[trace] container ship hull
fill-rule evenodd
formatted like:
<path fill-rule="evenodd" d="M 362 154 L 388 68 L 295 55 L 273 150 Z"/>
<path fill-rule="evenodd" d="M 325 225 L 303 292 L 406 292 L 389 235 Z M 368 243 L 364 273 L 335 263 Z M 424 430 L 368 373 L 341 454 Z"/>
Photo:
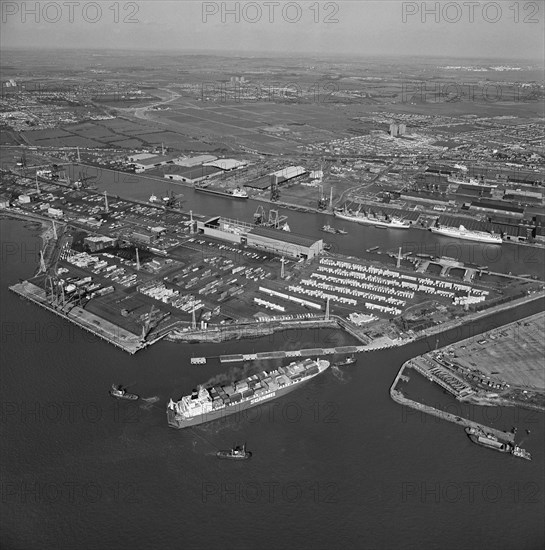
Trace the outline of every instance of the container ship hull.
<path fill-rule="evenodd" d="M 359 223 L 368 225 L 372 225 L 380 227 L 398 229 L 406 229 L 410 228 L 410 224 L 406 222 L 396 221 L 388 221 L 377 219 L 370 218 L 365 216 L 361 216 L 335 211 L 334 213 L 335 217 L 345 220 Z"/>
<path fill-rule="evenodd" d="M 502 244 L 502 240 L 500 236 L 486 233 L 484 232 L 474 232 L 466 230 L 462 230 L 451 228 L 444 228 L 432 227 L 431 230 L 434 233 L 453 238 L 461 239 L 493 244 Z"/>
<path fill-rule="evenodd" d="M 240 199 L 244 200 L 249 198 L 247 194 L 234 194 L 227 191 L 220 190 L 200 187 L 195 187 L 195 191 L 205 193 L 217 195 L 226 197 L 234 199 Z"/>
<path fill-rule="evenodd" d="M 239 413 L 239 414 L 250 408 L 269 402 L 285 395 L 295 390 L 325 370 L 329 367 L 329 362 L 321 361 L 315 373 L 309 374 L 299 379 L 282 386 L 275 386 L 268 389 L 261 389 L 253 394 L 234 403 L 224 404 L 212 410 L 205 411 L 201 414 L 188 415 L 180 411 L 180 403 L 184 408 L 183 402 L 189 403 L 195 397 L 189 396 L 183 397 L 178 403 L 170 402 L 167 408 L 167 420 L 170 427 L 178 429 L 194 426 L 220 419 Z M 207 396 L 211 395 L 208 390 L 201 388 L 198 399 L 210 402 Z M 258 376 L 258 374 L 244 380 L 244 382 Z M 274 371 L 274 373 L 278 374 L 278 371 Z"/>
<path fill-rule="evenodd" d="M 282 388 L 256 398 L 235 404 L 188 419 L 181 418 L 171 409 L 167 409 L 167 415 L 168 423 L 171 427 L 179 429 L 187 427 L 194 426 L 208 422 L 224 418 L 233 414 L 241 413 L 248 409 L 268 402 L 283 396 L 300 387 L 306 380 L 300 383 L 295 383 L 291 386 Z"/>

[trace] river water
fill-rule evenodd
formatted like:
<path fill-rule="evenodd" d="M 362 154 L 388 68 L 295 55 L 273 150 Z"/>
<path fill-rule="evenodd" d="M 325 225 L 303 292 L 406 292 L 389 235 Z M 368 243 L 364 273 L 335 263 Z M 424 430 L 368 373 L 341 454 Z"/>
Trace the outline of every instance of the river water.
<path fill-rule="evenodd" d="M 407 252 L 437 256 L 446 256 L 479 266 L 487 266 L 492 271 L 506 273 L 535 275 L 544 278 L 545 250 L 512 244 L 490 245 L 459 240 L 441 236 L 419 229 L 399 230 L 378 228 L 340 220 L 334 220 L 330 215 L 299 212 L 278 208 L 280 215 L 286 215 L 292 231 L 323 239 L 332 245 L 332 251 L 357 257 L 378 259 L 375 253 L 366 253 L 366 249 L 377 246 L 382 250 L 397 254 L 400 246 L 403 253 Z M 106 191 L 111 195 L 145 201 L 153 194 L 159 197 L 172 193 L 184 195 L 182 206 L 184 210 L 211 216 L 218 215 L 251 223 L 256 210 L 260 204 L 268 211 L 269 204 L 253 200 L 239 200 L 197 193 L 190 187 L 140 175 L 101 170 L 86 166 L 84 173 L 95 178 L 92 182 L 101 191 Z M 349 232 L 344 236 L 324 233 L 320 230 L 326 223 Z M 79 168 L 71 168 L 74 179 L 79 173 Z"/>
<path fill-rule="evenodd" d="M 198 384 L 233 369 L 213 360 L 202 366 L 189 365 L 190 357 L 351 343 L 350 337 L 333 331 L 292 331 L 264 338 L 213 345 L 160 343 L 131 357 L 7 291 L 8 285 L 33 275 L 39 243 L 38 234 L 16 221 L 1 220 L 2 272 L 0 284 L 2 341 L 1 398 L 1 548 L 16 549 L 204 549 L 215 548 L 410 549 L 419 548 L 464 549 L 485 548 L 533 550 L 543 547 L 544 415 L 516 409 L 470 409 L 472 419 L 508 429 L 516 425 L 534 459 L 529 462 L 473 445 L 460 427 L 406 409 L 389 399 L 389 387 L 404 360 L 435 347 L 437 337 L 396 349 L 360 355 L 355 365 L 330 370 L 289 395 L 226 420 L 180 431 L 167 427 L 165 411 L 167 400 L 187 393 Z M 439 346 L 543 308 L 543 301 L 440 335 Z M 407 385 L 408 394 L 453 410 L 461 405 L 416 374 Z M 214 452 L 245 441 L 254 455 L 249 462 L 217 461 Z M 107 393 L 112 382 L 121 382 L 145 399 L 135 403 L 114 401 Z M 314 233 L 323 221 L 290 213 L 291 229 Z M 403 237 L 383 232 L 368 244 L 393 248 Z M 222 214 L 234 217 L 247 213 L 236 202 L 221 201 Z M 195 210 L 213 213 L 207 196 L 195 203 Z M 359 250 L 367 244 L 345 239 L 343 246 Z M 375 228 L 349 228 L 366 238 Z M 414 231 L 414 239 L 428 234 Z"/>

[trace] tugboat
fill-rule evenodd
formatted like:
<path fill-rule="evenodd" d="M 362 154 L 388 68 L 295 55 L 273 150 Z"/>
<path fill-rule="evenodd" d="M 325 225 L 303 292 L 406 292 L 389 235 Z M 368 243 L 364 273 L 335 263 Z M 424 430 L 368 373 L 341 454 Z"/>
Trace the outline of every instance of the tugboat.
<path fill-rule="evenodd" d="M 323 232 L 331 233 L 335 234 L 337 231 L 329 225 L 327 224 L 323 226 L 322 229 Z"/>
<path fill-rule="evenodd" d="M 336 229 L 336 233 L 343 235 L 349 234 L 348 233 L 348 232 L 342 229 Z"/>
<path fill-rule="evenodd" d="M 352 364 L 356 362 L 356 357 L 355 359 L 354 355 L 352 355 L 347 357 L 343 360 L 338 362 L 336 362 L 332 365 L 339 367 L 337 366 L 343 366 Z"/>
<path fill-rule="evenodd" d="M 252 456 L 251 452 L 246 451 L 246 447 L 245 443 L 242 447 L 238 446 L 234 446 L 229 450 L 221 450 L 217 452 L 216 457 L 223 459 L 228 459 L 243 460 L 248 459 Z"/>
<path fill-rule="evenodd" d="M 128 393 L 125 388 L 121 385 L 112 384 L 112 386 L 109 392 L 111 396 L 116 398 L 130 400 L 138 400 L 139 396 L 134 394 Z"/>
<path fill-rule="evenodd" d="M 511 452 L 511 454 L 517 457 L 526 459 L 527 460 L 531 460 L 531 455 L 528 451 L 518 446 L 516 444 Z"/>

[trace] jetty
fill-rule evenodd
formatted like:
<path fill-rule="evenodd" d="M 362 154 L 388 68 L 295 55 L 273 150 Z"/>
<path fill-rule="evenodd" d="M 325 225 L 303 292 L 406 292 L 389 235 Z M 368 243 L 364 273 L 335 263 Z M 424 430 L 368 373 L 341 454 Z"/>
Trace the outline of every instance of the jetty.
<path fill-rule="evenodd" d="M 402 366 L 390 388 L 390 396 L 397 403 L 411 408 L 437 417 L 449 422 L 457 424 L 464 427 L 472 427 L 480 429 L 488 433 L 494 434 L 499 440 L 507 442 L 514 446 L 515 433 L 510 432 L 505 432 L 479 423 L 427 405 L 417 402 L 406 397 L 397 387 L 398 383 L 405 377 L 404 373 L 405 369 L 409 368 L 409 362 L 405 362 Z"/>

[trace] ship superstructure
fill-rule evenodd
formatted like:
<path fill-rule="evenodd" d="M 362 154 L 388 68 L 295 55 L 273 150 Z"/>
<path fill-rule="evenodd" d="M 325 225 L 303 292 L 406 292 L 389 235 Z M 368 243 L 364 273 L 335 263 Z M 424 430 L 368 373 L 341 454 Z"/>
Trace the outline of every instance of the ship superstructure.
<path fill-rule="evenodd" d="M 271 371 L 264 371 L 241 380 L 225 385 L 218 385 L 208 388 L 201 386 L 190 395 L 186 395 L 178 401 L 170 400 L 167 407 L 167 417 L 170 427 L 181 428 L 198 425 L 207 422 L 232 414 L 277 398 L 292 391 L 305 382 L 318 375 L 330 366 L 329 361 L 316 359 L 317 360 L 305 359 Z"/>

